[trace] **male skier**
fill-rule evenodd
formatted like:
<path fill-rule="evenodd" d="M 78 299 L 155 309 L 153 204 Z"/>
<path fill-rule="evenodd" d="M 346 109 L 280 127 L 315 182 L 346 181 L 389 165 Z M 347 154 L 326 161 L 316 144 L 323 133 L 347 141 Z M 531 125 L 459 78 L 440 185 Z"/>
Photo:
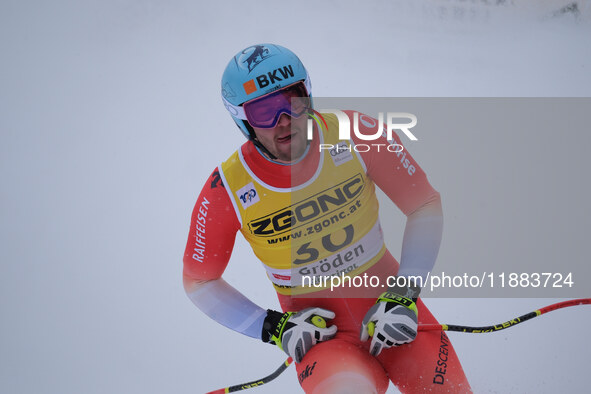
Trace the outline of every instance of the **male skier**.
<path fill-rule="evenodd" d="M 430 185 L 424 172 L 405 150 L 392 151 L 386 149 L 356 152 L 354 145 L 364 143 L 353 132 L 350 140 L 339 140 L 337 117 L 331 114 L 317 115 L 312 109 L 311 86 L 308 74 L 298 57 L 286 48 L 271 44 L 259 44 L 244 49 L 231 59 L 222 76 L 222 99 L 231 116 L 248 141 L 213 171 L 202 190 L 194 208 L 184 259 L 184 287 L 191 301 L 212 319 L 238 332 L 277 346 L 295 359 L 300 384 L 306 393 L 385 393 L 390 380 L 403 392 L 472 392 L 458 359 L 444 332 L 417 332 L 418 323 L 437 323 L 419 297 L 420 285 L 434 265 L 441 239 L 443 222 L 440 195 Z M 229 261 L 237 231 L 242 233 L 265 268 L 278 296 L 282 312 L 260 308 L 221 278 Z M 385 246 L 379 220 L 375 184 L 407 215 L 400 266 Z M 313 279 L 369 277 L 381 278 L 381 286 L 358 288 L 343 285 L 335 288 L 305 285 L 305 275 Z M 365 115 L 344 111 L 354 125 L 355 115 L 362 134 L 375 134 L 376 120 Z M 375 144 L 403 146 L 396 135 L 391 142 L 382 136 Z M 309 118 L 315 118 L 311 140 L 307 135 Z M 397 279 L 383 287 L 387 277 Z"/>

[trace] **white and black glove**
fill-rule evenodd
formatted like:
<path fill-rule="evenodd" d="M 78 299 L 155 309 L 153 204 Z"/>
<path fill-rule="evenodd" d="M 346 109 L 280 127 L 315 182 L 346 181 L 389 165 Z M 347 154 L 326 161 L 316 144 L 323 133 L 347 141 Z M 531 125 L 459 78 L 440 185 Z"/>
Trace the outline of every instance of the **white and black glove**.
<path fill-rule="evenodd" d="M 395 287 L 382 294 L 366 314 L 362 322 L 360 337 L 361 341 L 365 341 L 372 337 L 370 348 L 370 353 L 374 356 L 378 356 L 383 349 L 410 343 L 416 338 L 418 326 L 418 311 L 415 303 L 420 292 L 420 288 L 413 286 L 407 287 Z"/>
<path fill-rule="evenodd" d="M 320 308 L 313 307 L 296 312 L 289 312 L 283 313 L 272 310 L 268 310 L 263 324 L 262 335 L 263 342 L 275 344 L 298 363 L 299 363 L 307 352 L 317 343 L 331 339 L 336 335 L 337 327 L 333 325 L 327 328 L 326 321 L 335 317 L 334 312 Z"/>

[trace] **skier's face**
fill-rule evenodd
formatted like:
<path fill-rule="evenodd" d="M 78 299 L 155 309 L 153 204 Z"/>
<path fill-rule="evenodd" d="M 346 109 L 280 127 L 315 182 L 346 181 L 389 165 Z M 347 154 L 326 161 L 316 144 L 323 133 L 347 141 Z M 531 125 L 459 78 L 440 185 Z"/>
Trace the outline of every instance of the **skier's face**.
<path fill-rule="evenodd" d="M 284 113 L 280 117 L 275 127 L 271 128 L 259 128 L 253 127 L 257 138 L 267 150 L 279 160 L 285 162 L 290 162 L 299 159 L 305 151 L 307 144 L 307 116 L 293 117 Z"/>

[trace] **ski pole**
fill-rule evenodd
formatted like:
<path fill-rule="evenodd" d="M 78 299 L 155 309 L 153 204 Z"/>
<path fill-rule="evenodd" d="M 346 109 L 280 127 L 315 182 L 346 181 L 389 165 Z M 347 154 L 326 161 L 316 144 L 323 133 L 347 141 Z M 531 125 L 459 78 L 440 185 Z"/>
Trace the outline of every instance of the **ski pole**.
<path fill-rule="evenodd" d="M 418 331 L 451 331 L 469 333 L 488 333 L 502 330 L 552 311 L 563 308 L 580 305 L 591 304 L 591 298 L 586 298 L 560 302 L 546 306 L 503 323 L 488 326 L 478 327 L 443 324 L 422 324 L 418 326 Z M 205 394 L 220 394 L 234 392 L 244 390 L 262 385 L 271 381 L 284 372 L 293 361 L 290 356 L 278 369 L 271 374 L 263 378 L 246 383 L 228 387 L 212 391 Z M 368 325 L 368 330 L 372 336 L 375 325 L 371 321 Z"/>
<path fill-rule="evenodd" d="M 271 381 L 281 374 L 293 361 L 292 357 L 288 357 L 283 364 L 282 364 L 271 374 L 263 378 L 246 383 L 232 386 L 210 392 L 205 394 L 218 394 L 234 392 L 244 390 L 251 388 L 260 386 L 267 383 Z M 310 318 L 310 322 L 317 327 L 322 328 L 326 328 L 326 321 L 320 315 L 315 315 Z"/>
<path fill-rule="evenodd" d="M 591 304 L 591 298 L 586 298 L 584 299 L 578 299 L 560 302 L 539 309 L 515 318 L 505 322 L 489 326 L 478 327 L 443 324 L 429 324 L 419 325 L 418 330 L 421 331 L 451 331 L 469 333 L 485 333 L 494 332 L 502 330 L 544 314 L 562 308 L 587 304 Z"/>
<path fill-rule="evenodd" d="M 293 361 L 292 357 L 288 357 L 280 367 L 276 369 L 273 373 L 265 377 L 245 383 L 232 386 L 216 390 L 206 393 L 207 394 L 219 394 L 235 392 L 244 390 L 255 387 L 258 387 L 269 382 L 273 380 L 283 372 L 286 370 Z"/>

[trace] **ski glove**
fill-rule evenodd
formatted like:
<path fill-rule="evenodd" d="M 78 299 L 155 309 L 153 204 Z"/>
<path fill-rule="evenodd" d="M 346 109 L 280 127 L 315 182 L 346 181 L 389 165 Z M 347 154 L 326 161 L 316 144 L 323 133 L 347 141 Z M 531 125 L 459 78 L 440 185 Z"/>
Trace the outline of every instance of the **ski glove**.
<path fill-rule="evenodd" d="M 328 340 L 334 337 L 337 331 L 337 327 L 333 325 L 327 328 L 325 319 L 331 319 L 335 317 L 334 312 L 320 308 L 313 307 L 296 312 L 289 312 L 283 313 L 272 310 L 268 310 L 263 324 L 262 335 L 263 342 L 275 344 L 298 363 L 299 363 L 307 352 L 317 343 Z"/>
<path fill-rule="evenodd" d="M 410 343 L 416 338 L 418 325 L 418 311 L 415 303 L 421 289 L 413 285 L 408 287 L 395 287 L 382 294 L 366 314 L 362 322 L 360 337 L 361 341 L 367 341 L 371 335 L 372 337 L 370 348 L 370 352 L 373 356 L 377 356 L 385 348 Z"/>

